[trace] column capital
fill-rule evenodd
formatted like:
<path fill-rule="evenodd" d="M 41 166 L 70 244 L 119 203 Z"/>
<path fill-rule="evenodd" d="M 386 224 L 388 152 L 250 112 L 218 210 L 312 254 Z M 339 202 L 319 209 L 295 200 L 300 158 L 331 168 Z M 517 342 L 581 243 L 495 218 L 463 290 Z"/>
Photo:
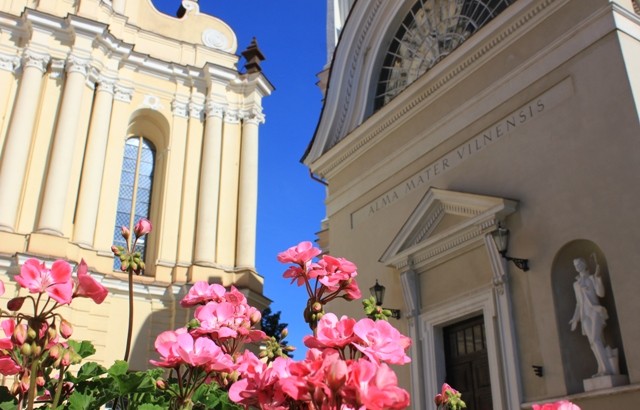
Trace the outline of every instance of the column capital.
<path fill-rule="evenodd" d="M 225 112 L 224 119 L 225 123 L 234 124 L 239 123 L 241 119 L 241 114 L 239 110 L 234 109 L 232 110 L 226 110 Z"/>
<path fill-rule="evenodd" d="M 116 84 L 114 79 L 108 78 L 103 76 L 99 76 L 96 82 L 96 88 L 98 92 L 106 92 L 113 95 L 115 92 Z"/>
<path fill-rule="evenodd" d="M 91 61 L 90 59 L 81 58 L 81 57 L 72 54 L 67 57 L 65 68 L 66 73 L 79 73 L 83 75 L 83 76 L 87 76 Z"/>
<path fill-rule="evenodd" d="M 37 52 L 30 49 L 26 49 L 23 55 L 23 64 L 25 68 L 29 67 L 33 67 L 38 69 L 43 73 L 45 73 L 50 60 L 51 59 L 50 55 Z"/>
<path fill-rule="evenodd" d="M 189 116 L 189 103 L 188 101 L 184 101 L 178 98 L 176 98 L 171 102 L 171 107 L 173 115 L 182 118 L 188 118 Z"/>
<path fill-rule="evenodd" d="M 133 88 L 126 87 L 122 85 L 116 83 L 115 86 L 115 93 L 114 98 L 115 100 L 124 102 L 129 103 L 131 102 L 133 94 Z"/>
<path fill-rule="evenodd" d="M 223 118 L 225 114 L 225 106 L 222 104 L 212 101 L 207 101 L 206 104 L 206 117 L 214 117 Z"/>
<path fill-rule="evenodd" d="M 0 54 L 0 69 L 14 73 L 17 71 L 20 66 L 21 62 L 20 58 L 16 55 L 12 55 Z"/>
<path fill-rule="evenodd" d="M 200 102 L 195 101 L 191 100 L 188 104 L 189 113 L 190 117 L 200 119 L 202 119 L 203 109 L 204 111 L 204 106 L 205 105 Z"/>
<path fill-rule="evenodd" d="M 265 122 L 265 116 L 260 109 L 252 108 L 254 109 L 245 110 L 240 113 L 240 117 L 244 123 L 252 124 L 257 125 Z"/>

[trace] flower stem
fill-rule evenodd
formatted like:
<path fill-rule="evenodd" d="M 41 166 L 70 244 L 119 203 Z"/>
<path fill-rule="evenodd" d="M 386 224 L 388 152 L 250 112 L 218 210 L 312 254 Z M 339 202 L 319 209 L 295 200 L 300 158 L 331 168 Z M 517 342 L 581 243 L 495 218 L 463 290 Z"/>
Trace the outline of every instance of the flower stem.
<path fill-rule="evenodd" d="M 124 356 L 124 362 L 128 361 L 130 350 L 132 334 L 133 320 L 133 311 L 134 307 L 133 298 L 133 270 L 130 266 L 128 269 L 129 301 L 129 310 L 128 331 L 127 335 L 126 348 Z"/>
<path fill-rule="evenodd" d="M 30 370 L 30 381 L 28 393 L 28 401 L 27 410 L 31 410 L 34 408 L 34 404 L 36 395 L 36 384 L 38 364 L 38 360 L 36 358 L 32 364 Z"/>

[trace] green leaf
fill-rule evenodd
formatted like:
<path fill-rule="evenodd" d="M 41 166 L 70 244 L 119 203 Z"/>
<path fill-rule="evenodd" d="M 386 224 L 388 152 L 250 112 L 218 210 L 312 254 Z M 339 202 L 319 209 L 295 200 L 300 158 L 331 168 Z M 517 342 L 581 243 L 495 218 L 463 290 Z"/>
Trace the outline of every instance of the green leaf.
<path fill-rule="evenodd" d="M 84 381 L 92 379 L 105 374 L 107 370 L 102 366 L 94 362 L 88 362 L 83 364 L 78 371 L 76 376 L 70 376 L 71 381 L 75 384 Z"/>
<path fill-rule="evenodd" d="M 96 407 L 96 400 L 92 395 L 88 395 L 79 393 L 73 393 L 69 398 L 69 410 L 91 410 L 99 408 L 99 406 Z"/>
<path fill-rule="evenodd" d="M 150 404 L 146 403 L 139 406 L 138 405 L 138 410 L 165 410 L 165 408 L 167 407 L 154 404 Z"/>
<path fill-rule="evenodd" d="M 72 347 L 75 352 L 83 358 L 85 358 L 92 355 L 96 352 L 95 348 L 91 342 L 85 340 L 80 342 L 73 340 L 68 340 L 69 347 Z"/>
<path fill-rule="evenodd" d="M 0 410 L 13 410 L 17 408 L 17 401 L 15 397 L 10 393 L 8 387 L 4 386 L 0 386 Z"/>
<path fill-rule="evenodd" d="M 112 377 L 117 378 L 117 376 L 125 375 L 127 373 L 128 369 L 128 363 L 124 361 L 118 360 L 108 369 L 108 374 Z"/>

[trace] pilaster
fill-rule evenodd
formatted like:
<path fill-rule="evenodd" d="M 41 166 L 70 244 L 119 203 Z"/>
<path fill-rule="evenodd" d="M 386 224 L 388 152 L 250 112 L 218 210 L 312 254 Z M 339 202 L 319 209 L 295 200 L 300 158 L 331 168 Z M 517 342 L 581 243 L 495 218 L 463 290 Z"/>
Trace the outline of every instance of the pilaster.
<path fill-rule="evenodd" d="M 43 76 L 51 56 L 27 49 L 23 56 L 23 63 L 24 69 L 20 82 L 17 96 L 13 109 L 0 165 L 0 230 L 11 232 L 15 229 L 18 210 L 26 172 L 26 166 L 28 159 L 37 111 L 34 107 L 40 99 Z"/>
<path fill-rule="evenodd" d="M 225 216 L 218 214 L 220 198 L 221 180 L 221 172 L 224 107 L 212 101 L 208 101 L 206 107 L 206 118 L 200 167 L 200 174 L 195 245 L 194 258 L 194 263 L 212 266 L 216 261 L 216 255 L 218 224 L 218 217 L 225 218 Z"/>
<path fill-rule="evenodd" d="M 77 206 L 73 240 L 83 247 L 93 248 L 94 237 L 100 196 L 100 189 L 105 163 L 105 157 L 110 125 L 114 94 L 114 81 L 110 79 L 100 78 L 95 91 L 94 104 L 85 154 L 80 188 Z"/>
<path fill-rule="evenodd" d="M 218 214 L 219 222 L 218 226 L 217 255 L 216 262 L 224 266 L 235 266 L 237 227 L 238 201 L 239 167 L 241 143 L 241 127 L 238 111 L 232 110 L 225 113 L 223 129 L 219 209 Z"/>
<path fill-rule="evenodd" d="M 77 137 L 78 121 L 78 113 L 82 105 L 82 99 L 83 89 L 90 61 L 71 54 L 66 62 L 66 77 L 63 94 L 54 136 L 53 148 L 50 161 L 38 226 L 38 232 L 59 236 L 64 236 L 64 213 L 67 205 L 66 201 L 69 184 L 73 155 Z"/>
<path fill-rule="evenodd" d="M 244 268 L 255 268 L 256 229 L 257 219 L 258 187 L 258 148 L 259 144 L 258 135 L 259 124 L 264 121 L 264 117 L 260 111 L 254 110 L 243 115 L 241 140 L 238 209 L 238 233 L 236 249 L 236 266 Z"/>

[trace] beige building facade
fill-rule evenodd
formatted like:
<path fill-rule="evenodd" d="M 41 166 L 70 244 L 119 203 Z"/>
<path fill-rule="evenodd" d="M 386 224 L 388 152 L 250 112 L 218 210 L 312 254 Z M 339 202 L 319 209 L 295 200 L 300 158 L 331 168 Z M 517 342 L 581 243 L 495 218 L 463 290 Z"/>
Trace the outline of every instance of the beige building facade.
<path fill-rule="evenodd" d="M 153 353 L 153 342 L 158 332 L 183 325 L 187 314 L 177 305 L 191 283 L 200 279 L 240 288 L 254 306 L 264 308 L 269 302 L 262 294 L 264 280 L 255 270 L 255 247 L 259 125 L 263 122 L 262 99 L 274 89 L 260 70 L 261 54 L 255 43 L 243 52 L 248 64 L 240 68 L 236 35 L 222 20 L 200 13 L 197 1 L 185 0 L 181 19 L 157 12 L 150 0 L 0 0 L 0 277 L 8 284 L 26 258 L 35 257 L 47 262 L 61 258 L 77 264 L 84 257 L 92 274 L 110 290 L 110 297 L 100 306 L 79 305 L 68 311 L 68 319 L 77 326 L 74 338 L 93 340 L 97 345 L 97 360 L 107 364 L 123 356 L 126 336 L 127 278 L 114 263 L 111 245 L 120 241 L 120 226 L 132 227 L 139 218 L 148 217 L 155 227 L 141 246 L 146 262 L 145 274 L 135 278 L 135 331 L 131 363 L 133 368 L 144 368 Z M 9 286 L 5 298 L 15 297 L 17 290 Z"/>
<path fill-rule="evenodd" d="M 318 241 L 327 252 L 356 262 L 363 294 L 377 280 L 387 288 L 383 306 L 402 310 L 400 320 L 390 319 L 413 340 L 411 365 L 398 370 L 402 384 L 411 389 L 412 409 L 436 409 L 432 399 L 446 380 L 460 390 L 471 409 L 530 409 L 532 404 L 569 398 L 584 409 L 635 408 L 640 401 L 640 323 L 639 228 L 635 203 L 640 199 L 637 184 L 640 167 L 640 4 L 630 0 L 366 0 L 329 0 L 328 39 L 338 38 L 335 48 L 328 46 L 329 61 L 319 80 L 325 99 L 317 130 L 302 161 L 327 184 L 326 215 Z M 362 316 L 360 305 L 345 303 L 336 312 Z M 509 229 L 508 249 L 499 248 L 498 236 Z M 599 359 L 611 367 L 601 372 Z"/>

